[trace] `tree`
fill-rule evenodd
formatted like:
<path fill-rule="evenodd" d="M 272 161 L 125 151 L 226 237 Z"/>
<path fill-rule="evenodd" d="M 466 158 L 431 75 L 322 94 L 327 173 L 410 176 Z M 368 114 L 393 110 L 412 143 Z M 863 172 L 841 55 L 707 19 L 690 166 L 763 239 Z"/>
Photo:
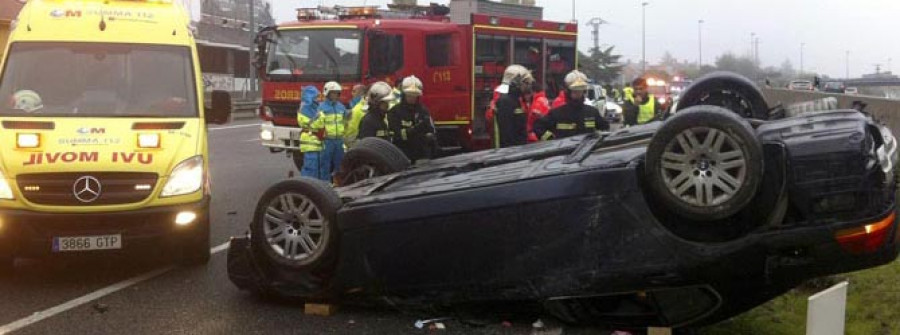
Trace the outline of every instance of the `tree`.
<path fill-rule="evenodd" d="M 583 53 L 579 52 L 580 62 L 580 66 L 583 72 L 591 78 L 601 83 L 610 83 L 615 81 L 621 73 L 623 66 L 620 62 L 621 55 L 614 54 L 614 45 L 602 50 L 592 50 L 590 57 Z"/>
<path fill-rule="evenodd" d="M 734 72 L 749 78 L 756 78 L 759 73 L 759 69 L 753 60 L 748 57 L 739 57 L 729 52 L 718 57 L 715 64 L 718 70 Z"/>
<path fill-rule="evenodd" d="M 779 71 L 784 78 L 785 76 L 787 80 L 791 78 L 796 77 L 797 73 L 789 59 L 785 59 L 785 60 L 781 65 L 779 69 Z"/>
<path fill-rule="evenodd" d="M 670 66 L 678 66 L 678 60 L 672 56 L 671 52 L 666 51 L 662 57 L 660 63 L 661 65 Z"/>

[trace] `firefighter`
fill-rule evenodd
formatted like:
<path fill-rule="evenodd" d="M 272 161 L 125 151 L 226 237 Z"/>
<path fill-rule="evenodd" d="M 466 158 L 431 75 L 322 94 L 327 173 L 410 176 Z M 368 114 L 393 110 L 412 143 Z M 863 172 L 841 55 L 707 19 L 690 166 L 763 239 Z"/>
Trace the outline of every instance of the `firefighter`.
<path fill-rule="evenodd" d="M 530 72 L 525 68 L 519 65 L 512 65 L 507 68 L 507 72 L 511 73 L 509 84 L 508 93 L 501 95 L 496 104 L 496 112 L 494 118 L 494 143 L 496 148 L 502 148 L 527 144 L 527 115 L 526 111 L 530 110 L 525 101 L 524 96 L 530 94 L 534 80 Z"/>
<path fill-rule="evenodd" d="M 298 124 L 301 129 L 300 138 L 300 151 L 303 155 L 303 166 L 301 172 L 301 176 L 324 180 L 328 181 L 328 176 L 321 175 L 321 162 L 320 158 L 322 151 L 322 143 L 317 135 L 313 133 L 311 125 L 318 116 L 318 105 L 317 98 L 320 92 L 313 86 L 303 87 L 301 99 L 301 106 L 298 115 Z"/>
<path fill-rule="evenodd" d="M 421 102 L 421 97 L 423 93 L 423 83 L 413 75 L 402 80 L 401 89 L 403 97 L 400 103 L 393 107 L 388 114 L 388 123 L 393 135 L 393 143 L 405 153 L 407 157 L 413 163 L 421 159 L 430 159 L 434 148 L 434 139 L 436 131 L 429 111 Z"/>
<path fill-rule="evenodd" d="M 375 82 L 369 89 L 367 96 L 368 107 L 366 112 L 360 123 L 358 139 L 363 139 L 369 137 L 377 137 L 388 141 L 392 141 L 392 135 L 386 118 L 391 104 L 394 99 L 391 86 L 384 82 Z"/>
<path fill-rule="evenodd" d="M 623 106 L 624 124 L 630 126 L 644 124 L 654 120 L 660 116 L 660 105 L 654 96 L 648 92 L 648 85 L 646 79 L 641 77 L 634 80 L 632 84 L 634 92 L 631 98 L 626 97 L 626 100 Z"/>
<path fill-rule="evenodd" d="M 594 107 L 584 103 L 584 94 L 590 87 L 587 76 L 576 70 L 569 73 L 564 80 L 566 87 L 564 92 L 567 96 L 567 101 L 565 105 L 551 110 L 548 115 L 537 121 L 534 125 L 534 133 L 542 140 L 558 139 L 603 130 L 609 130 L 609 125 L 600 112 Z"/>
<path fill-rule="evenodd" d="M 322 174 L 329 177 L 340 165 L 344 152 L 344 143 L 343 139 L 348 113 L 345 106 L 339 100 L 342 89 L 341 85 L 336 82 L 332 81 L 325 84 L 324 89 L 325 100 L 319 105 L 318 112 L 318 117 L 312 122 L 312 128 L 322 137 L 324 144 L 321 159 Z"/>

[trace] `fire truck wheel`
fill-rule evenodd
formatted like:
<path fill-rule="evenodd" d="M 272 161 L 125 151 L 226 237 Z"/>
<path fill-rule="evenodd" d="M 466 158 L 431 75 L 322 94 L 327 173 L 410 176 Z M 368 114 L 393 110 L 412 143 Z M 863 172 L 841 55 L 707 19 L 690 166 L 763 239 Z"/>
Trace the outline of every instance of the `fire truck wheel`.
<path fill-rule="evenodd" d="M 706 222 L 723 219 L 732 216 L 747 206 L 756 194 L 763 177 L 763 160 L 762 147 L 748 121 L 723 108 L 714 106 L 697 106 L 682 111 L 666 121 L 653 137 L 647 149 L 645 170 L 651 193 L 665 206 L 680 216 L 689 220 Z"/>
<path fill-rule="evenodd" d="M 399 172 L 405 170 L 411 165 L 410 161 L 401 150 L 388 141 L 378 138 L 370 137 L 359 141 L 345 154 L 339 171 L 336 176 L 337 185 L 350 185 L 371 178 Z"/>
<path fill-rule="evenodd" d="M 736 113 L 745 118 L 769 120 L 769 108 L 761 91 L 756 84 L 744 77 L 734 73 L 721 71 L 723 72 L 715 72 L 700 78 L 686 89 L 682 94 L 677 106 L 677 112 L 693 106 L 702 105 L 711 105 L 723 107 Z"/>

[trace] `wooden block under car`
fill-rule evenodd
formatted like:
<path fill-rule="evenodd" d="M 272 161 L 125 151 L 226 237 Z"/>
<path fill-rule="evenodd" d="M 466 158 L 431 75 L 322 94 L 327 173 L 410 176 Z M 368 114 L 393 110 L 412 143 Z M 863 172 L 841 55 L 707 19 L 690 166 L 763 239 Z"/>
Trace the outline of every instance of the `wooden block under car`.
<path fill-rule="evenodd" d="M 306 303 L 304 307 L 304 314 L 309 315 L 326 316 L 330 316 L 335 315 L 338 309 L 338 305 L 328 304 L 324 304 Z"/>
<path fill-rule="evenodd" d="M 649 328 L 648 329 L 648 335 L 672 335 L 672 329 L 670 328 L 663 328 L 651 327 Z"/>

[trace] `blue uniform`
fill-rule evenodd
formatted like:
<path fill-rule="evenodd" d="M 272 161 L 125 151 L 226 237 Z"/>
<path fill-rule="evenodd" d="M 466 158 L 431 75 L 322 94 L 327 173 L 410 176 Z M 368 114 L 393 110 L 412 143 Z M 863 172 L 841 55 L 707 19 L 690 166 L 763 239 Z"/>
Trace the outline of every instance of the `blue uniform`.
<path fill-rule="evenodd" d="M 318 103 L 316 100 L 320 92 L 313 86 L 303 87 L 301 108 L 298 117 L 298 121 L 299 125 L 303 131 L 301 135 L 301 150 L 304 156 L 304 163 L 301 172 L 301 176 L 330 181 L 330 176 L 327 174 L 322 175 L 322 162 L 321 158 L 322 152 L 322 144 L 316 136 L 312 132 L 312 124 L 318 117 Z"/>
<path fill-rule="evenodd" d="M 326 100 L 319 105 L 318 110 L 318 116 L 311 127 L 317 131 L 324 131 L 325 136 L 324 145 L 321 157 L 321 173 L 325 174 L 329 176 L 339 168 L 344 154 L 344 136 L 346 125 L 346 120 L 349 116 L 346 107 L 339 101 Z"/>

